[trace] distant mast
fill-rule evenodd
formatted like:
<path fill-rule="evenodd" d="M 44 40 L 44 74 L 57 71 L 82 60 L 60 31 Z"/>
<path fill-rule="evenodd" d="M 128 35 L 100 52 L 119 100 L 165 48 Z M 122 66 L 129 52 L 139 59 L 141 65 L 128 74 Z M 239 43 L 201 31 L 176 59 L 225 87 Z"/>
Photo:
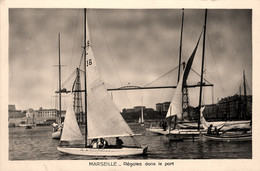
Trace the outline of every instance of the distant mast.
<path fill-rule="evenodd" d="M 60 51 L 60 32 L 58 35 L 58 50 L 59 64 L 59 124 L 61 124 L 61 66 Z"/>
<path fill-rule="evenodd" d="M 144 122 L 143 111 L 143 98 L 141 98 L 141 126 L 144 126 Z"/>
<path fill-rule="evenodd" d="M 204 67 L 204 63 L 205 47 L 205 43 L 206 33 L 206 29 L 207 13 L 207 9 L 205 9 L 205 16 L 204 25 L 203 40 L 202 58 L 201 72 L 200 87 L 199 105 L 198 109 L 199 113 L 201 108 L 202 95 L 203 79 Z M 200 130 L 200 114 L 198 114 L 198 130 Z"/>
<path fill-rule="evenodd" d="M 244 91 L 244 102 L 245 100 L 244 105 L 244 117 L 246 117 L 247 109 L 247 98 L 246 85 L 245 72 L 245 70 L 243 70 L 243 77 Z"/>

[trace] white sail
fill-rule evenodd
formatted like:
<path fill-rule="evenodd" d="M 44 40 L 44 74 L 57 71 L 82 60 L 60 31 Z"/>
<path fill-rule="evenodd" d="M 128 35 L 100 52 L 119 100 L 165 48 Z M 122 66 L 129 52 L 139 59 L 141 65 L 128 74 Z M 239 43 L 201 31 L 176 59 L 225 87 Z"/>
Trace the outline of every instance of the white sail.
<path fill-rule="evenodd" d="M 183 78 L 183 74 L 184 76 L 183 72 L 180 80 L 174 93 L 173 98 L 171 101 L 169 108 L 169 110 L 167 112 L 166 118 L 176 115 L 177 115 L 177 118 L 180 119 L 182 115 L 182 92 Z"/>
<path fill-rule="evenodd" d="M 196 46 L 191 55 L 184 70 L 184 71 L 181 76 L 176 89 L 174 93 L 173 98 L 171 101 L 169 108 L 167 112 L 166 118 L 177 115 L 177 119 L 181 119 L 183 110 L 182 107 L 182 96 L 183 86 L 187 79 L 195 56 L 199 42 L 200 42 L 201 35 L 200 35 L 197 43 Z"/>
<path fill-rule="evenodd" d="M 88 138 L 109 137 L 125 136 L 129 136 L 134 135 L 132 131 L 124 120 L 119 111 L 111 99 L 108 93 L 103 81 L 100 76 L 95 60 L 92 49 L 89 45 L 87 52 L 87 110 L 88 132 Z"/>
<path fill-rule="evenodd" d="M 65 118 L 62 134 L 61 139 L 59 140 L 64 141 L 70 141 L 79 140 L 83 140 L 83 138 L 77 122 L 75 113 L 73 109 L 73 96 L 71 93 L 68 98 L 67 96 L 67 106 Z"/>

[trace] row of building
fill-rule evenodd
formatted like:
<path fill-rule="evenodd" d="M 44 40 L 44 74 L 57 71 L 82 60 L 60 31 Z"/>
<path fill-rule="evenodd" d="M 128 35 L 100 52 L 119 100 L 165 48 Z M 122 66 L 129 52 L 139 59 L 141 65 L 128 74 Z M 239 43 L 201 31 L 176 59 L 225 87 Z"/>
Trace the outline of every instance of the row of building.
<path fill-rule="evenodd" d="M 203 113 L 205 118 L 210 121 L 211 120 L 250 120 L 252 117 L 252 96 L 241 96 L 236 95 L 228 97 L 227 97 L 220 100 L 217 104 L 205 105 L 205 108 Z M 156 110 L 155 110 L 151 108 L 145 108 L 145 106 L 137 106 L 133 108 L 129 109 L 123 109 L 122 111 L 122 115 L 125 120 L 129 122 L 139 121 L 138 120 L 141 115 L 141 108 L 143 108 L 144 118 L 146 120 L 160 119 L 164 119 L 166 115 L 170 105 L 170 102 L 166 102 L 162 103 L 157 103 L 156 106 Z M 186 120 L 194 121 L 198 119 L 199 115 L 199 113 L 198 108 L 197 108 L 190 106 L 183 110 L 183 119 Z"/>
<path fill-rule="evenodd" d="M 205 105 L 204 116 L 207 120 L 250 120 L 252 117 L 252 96 L 241 96 L 236 95 L 228 97 L 221 99 L 217 104 Z M 9 124 L 17 126 L 21 123 L 28 123 L 43 124 L 49 121 L 52 122 L 56 120 L 59 116 L 59 111 L 55 109 L 47 109 L 39 108 L 39 110 L 28 109 L 23 111 L 21 110 L 16 110 L 15 105 L 9 105 Z M 170 106 L 170 102 L 166 102 L 162 103 L 156 103 L 156 111 L 152 108 L 147 108 L 144 106 L 136 106 L 133 108 L 127 109 L 123 109 L 121 113 L 124 119 L 128 122 L 134 122 L 138 121 L 141 115 L 141 110 L 143 110 L 144 120 L 157 120 L 164 119 Z M 183 110 L 183 119 L 188 120 L 194 121 L 198 119 L 199 113 L 197 109 L 191 106 Z M 83 124 L 84 122 L 84 113 L 83 112 L 76 114 L 77 122 Z M 64 119 L 66 111 L 62 111 L 61 114 L 62 122 Z"/>
<path fill-rule="evenodd" d="M 9 105 L 8 108 L 8 114 L 9 126 L 17 126 L 20 124 L 26 124 L 26 123 L 30 124 L 34 123 L 35 124 L 50 124 L 56 120 L 59 116 L 59 111 L 55 109 L 47 109 L 39 108 L 39 110 L 34 110 L 30 108 L 31 109 L 25 110 L 16 110 L 16 109 L 15 105 Z M 62 111 L 61 114 L 61 115 L 63 119 L 65 115 L 65 111 Z M 51 122 L 47 122 L 50 121 L 52 121 Z"/>

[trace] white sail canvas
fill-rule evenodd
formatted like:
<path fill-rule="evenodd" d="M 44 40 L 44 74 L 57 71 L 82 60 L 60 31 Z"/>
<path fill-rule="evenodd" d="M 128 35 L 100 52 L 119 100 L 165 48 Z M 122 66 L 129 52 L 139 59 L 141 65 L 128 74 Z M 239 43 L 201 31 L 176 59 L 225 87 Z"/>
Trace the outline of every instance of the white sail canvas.
<path fill-rule="evenodd" d="M 200 35 L 197 43 L 195 48 L 188 61 L 183 73 L 182 74 L 179 81 L 176 89 L 174 93 L 173 97 L 171 101 L 171 103 L 167 112 L 166 118 L 177 115 L 177 119 L 181 119 L 182 117 L 183 108 L 182 108 L 183 86 L 187 79 L 195 56 L 197 49 L 198 46 L 200 41 L 201 35 Z"/>
<path fill-rule="evenodd" d="M 73 109 L 73 96 L 71 93 L 67 98 L 67 106 L 65 118 L 62 134 L 61 139 L 59 140 L 64 141 L 68 141 L 83 140 L 83 138 L 77 122 L 75 113 Z"/>
<path fill-rule="evenodd" d="M 87 52 L 87 110 L 88 132 L 88 138 L 109 137 L 125 136 L 129 136 L 134 135 L 132 131 L 124 120 L 119 111 L 110 97 L 104 84 L 103 80 L 102 80 L 97 67 L 93 52 L 91 47 L 88 47 Z"/>

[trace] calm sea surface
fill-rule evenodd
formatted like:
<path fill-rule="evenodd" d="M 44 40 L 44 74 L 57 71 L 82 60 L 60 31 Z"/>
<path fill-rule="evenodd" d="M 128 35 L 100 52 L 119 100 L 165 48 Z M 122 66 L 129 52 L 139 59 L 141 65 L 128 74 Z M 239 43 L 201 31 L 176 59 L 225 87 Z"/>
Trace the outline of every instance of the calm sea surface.
<path fill-rule="evenodd" d="M 36 127 L 32 129 L 26 129 L 23 127 L 9 128 L 9 160 L 67 160 L 112 159 L 252 159 L 252 141 L 244 142 L 219 142 L 199 141 L 191 142 L 193 141 L 174 142 L 170 142 L 167 137 L 161 135 L 159 136 L 149 132 L 137 124 L 129 124 L 135 133 L 143 133 L 143 136 L 137 136 L 136 139 L 141 145 L 148 145 L 148 154 L 145 156 L 117 157 L 97 157 L 79 156 L 63 154 L 56 149 L 60 141 L 51 138 L 52 127 Z M 131 144 L 129 138 L 122 138 L 125 144 Z M 115 140 L 108 140 L 109 143 L 113 144 Z"/>

